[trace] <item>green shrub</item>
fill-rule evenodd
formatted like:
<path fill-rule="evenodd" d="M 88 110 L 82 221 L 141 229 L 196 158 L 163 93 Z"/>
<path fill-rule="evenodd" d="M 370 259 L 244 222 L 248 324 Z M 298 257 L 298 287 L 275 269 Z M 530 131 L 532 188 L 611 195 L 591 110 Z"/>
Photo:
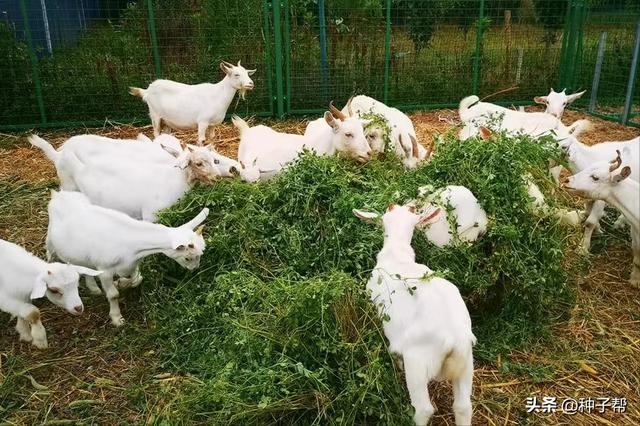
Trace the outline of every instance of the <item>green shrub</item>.
<path fill-rule="evenodd" d="M 450 137 L 438 146 L 438 155 L 423 167 L 407 172 L 392 156 L 362 166 L 347 159 L 303 155 L 293 167 L 271 181 L 252 185 L 231 179 L 209 187 L 199 187 L 162 216 L 165 223 L 181 224 L 206 205 L 211 209 L 205 232 L 208 246 L 198 271 L 188 274 L 163 258 L 146 264 L 147 287 L 142 298 L 167 369 L 196 376 L 197 380 L 178 397 L 180 409 L 172 413 L 184 419 L 253 424 L 278 422 L 352 424 L 380 421 L 390 424 L 409 422 L 411 412 L 402 377 L 395 372 L 381 327 L 365 292 L 365 283 L 382 243 L 382 230 L 353 218 L 352 207 L 382 211 L 389 202 L 403 202 L 416 195 L 419 185 L 463 184 L 472 190 L 486 210 L 490 219 L 489 232 L 473 246 L 437 249 L 417 231 L 413 240 L 418 259 L 458 285 L 473 316 L 474 330 L 479 339 L 475 358 L 488 359 L 510 349 L 526 347 L 527 342 L 544 335 L 550 320 L 566 311 L 570 297 L 571 266 L 563 267 L 569 232 L 551 221 L 534 218 L 529 211 L 527 194 L 520 177 L 528 170 L 544 188 L 549 182 L 545 177 L 548 158 L 557 154 L 553 148 L 526 140 L 498 136 L 492 141 L 469 140 L 463 143 Z"/>

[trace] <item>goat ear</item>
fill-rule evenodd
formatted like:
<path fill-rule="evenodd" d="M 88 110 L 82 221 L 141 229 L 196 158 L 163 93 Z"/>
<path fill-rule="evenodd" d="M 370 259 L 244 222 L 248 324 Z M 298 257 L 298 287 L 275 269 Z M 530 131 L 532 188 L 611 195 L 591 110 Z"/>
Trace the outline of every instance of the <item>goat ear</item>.
<path fill-rule="evenodd" d="M 161 148 L 171 155 L 176 158 L 180 156 L 181 152 L 178 151 L 172 147 L 164 145 L 165 144 L 160 143 Z"/>
<path fill-rule="evenodd" d="M 44 279 L 45 275 L 50 274 L 50 270 L 42 273 L 37 276 L 33 285 L 32 291 L 30 295 L 30 299 L 35 300 L 44 297 L 47 289 L 47 284 Z"/>
<path fill-rule="evenodd" d="M 616 174 L 613 178 L 613 183 L 617 183 L 629 177 L 631 173 L 631 169 L 629 166 L 625 166 L 621 169 L 620 173 Z"/>
<path fill-rule="evenodd" d="M 332 112 L 326 111 L 324 114 L 324 118 L 326 122 L 334 131 L 335 133 L 339 128 L 339 124 L 337 123 L 337 119 L 335 119 L 331 113 Z"/>
<path fill-rule="evenodd" d="M 480 126 L 479 128 L 479 132 L 482 139 L 484 140 L 488 140 L 490 139 L 492 135 L 492 131 L 487 128 L 488 127 Z"/>
<path fill-rule="evenodd" d="M 231 68 L 228 66 L 231 64 L 228 64 L 223 61 L 223 62 L 220 63 L 220 68 L 225 74 L 229 74 L 231 72 Z"/>
<path fill-rule="evenodd" d="M 360 121 L 364 129 L 365 128 L 374 120 L 370 119 L 362 119 L 361 117 Z"/>
<path fill-rule="evenodd" d="M 204 221 L 207 217 L 209 213 L 209 209 L 207 208 L 203 208 L 201 212 L 195 217 L 191 220 L 180 227 L 187 228 L 193 230 Z"/>
<path fill-rule="evenodd" d="M 356 209 L 351 210 L 355 216 L 359 218 L 359 219 L 368 223 L 376 223 L 376 222 L 379 217 L 380 216 L 376 213 L 372 212 L 368 212 Z"/>
<path fill-rule="evenodd" d="M 539 104 L 546 104 L 547 102 L 547 96 L 538 96 L 534 97 L 534 102 L 538 103 Z"/>
<path fill-rule="evenodd" d="M 91 276 L 93 277 L 101 275 L 103 271 L 96 270 L 80 266 L 72 265 L 71 266 L 78 274 L 82 275 Z"/>
<path fill-rule="evenodd" d="M 585 93 L 586 93 L 586 90 L 583 90 L 583 91 L 572 94 L 567 96 L 567 103 L 571 103 L 575 101 L 575 100 L 579 98 Z"/>
<path fill-rule="evenodd" d="M 418 222 L 418 226 L 424 226 L 431 223 L 436 222 L 440 218 L 442 210 L 438 208 L 426 214 L 421 217 Z"/>

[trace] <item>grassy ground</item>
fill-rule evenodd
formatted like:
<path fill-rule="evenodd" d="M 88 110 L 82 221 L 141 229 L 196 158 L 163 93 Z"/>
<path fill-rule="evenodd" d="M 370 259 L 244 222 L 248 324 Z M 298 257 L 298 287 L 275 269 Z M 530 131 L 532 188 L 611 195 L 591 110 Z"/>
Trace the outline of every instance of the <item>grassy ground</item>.
<path fill-rule="evenodd" d="M 588 273 L 580 283 L 575 304 L 568 320 L 555 322 L 552 339 L 535 343 L 525 352 L 513 352 L 492 361 L 476 365 L 474 399 L 474 423 L 491 425 L 528 424 L 633 425 L 640 423 L 640 308 L 638 290 L 627 285 L 631 254 L 624 235 L 607 231 L 605 235 L 596 235 Z M 109 324 L 106 304 L 102 298 L 86 298 L 86 314 L 80 317 L 72 317 L 43 303 L 44 320 L 51 348 L 41 352 L 19 342 L 7 315 L 0 316 L 0 367 L 0 424 L 126 424 L 155 423 L 158 417 L 172 412 L 176 401 L 197 379 L 187 374 L 178 374 L 162 363 L 157 347 L 146 339 L 154 327 L 140 307 L 141 288 L 124 293 L 122 305 L 128 324 L 118 331 Z M 0 135 L 0 237 L 16 242 L 42 256 L 46 225 L 46 203 L 49 189 L 57 187 L 54 170 L 38 151 L 28 148 L 22 135 Z M 626 413 L 616 414 L 609 410 L 603 414 L 526 413 L 525 400 L 530 396 L 568 398 L 626 397 Z M 455 116 L 453 110 L 417 114 L 412 117 L 422 141 L 429 144 L 431 133 L 444 131 Z M 637 130 L 594 119 L 597 131 L 584 136 L 588 143 L 637 136 Z M 434 424 L 453 424 L 449 386 L 437 384 L 430 389 L 439 411 Z M 235 132 L 225 124 L 218 133 L 218 148 L 234 155 L 237 143 Z M 135 135 L 139 131 L 150 133 L 150 128 L 118 127 L 90 131 L 104 134 Z M 300 121 L 278 122 L 279 128 L 299 131 L 304 123 Z M 69 132 L 53 132 L 45 136 L 54 142 L 62 142 Z M 571 112 L 565 121 L 572 122 L 578 116 Z"/>

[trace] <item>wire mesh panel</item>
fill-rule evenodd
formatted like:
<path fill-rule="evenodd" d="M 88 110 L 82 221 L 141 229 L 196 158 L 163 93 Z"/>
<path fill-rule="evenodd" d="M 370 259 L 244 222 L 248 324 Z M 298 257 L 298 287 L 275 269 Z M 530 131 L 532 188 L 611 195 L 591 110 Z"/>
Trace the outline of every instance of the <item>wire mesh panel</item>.
<path fill-rule="evenodd" d="M 563 33 L 568 4 L 568 0 L 487 0 L 484 7 L 485 27 L 482 34 L 480 49 L 481 61 L 478 93 L 480 97 L 496 93 L 490 101 L 532 101 L 534 96 L 546 95 L 559 78 Z"/>
<path fill-rule="evenodd" d="M 582 57 L 580 63 L 578 86 L 588 90 L 588 94 L 582 99 L 580 105 L 585 106 L 592 112 L 610 117 L 617 120 L 622 119 L 628 85 L 631 77 L 634 84 L 631 99 L 630 122 L 640 124 L 640 87 L 639 74 L 630 75 L 633 56 L 637 41 L 637 29 L 640 24 L 640 2 L 615 0 L 593 5 L 590 9 L 584 27 Z M 597 60 L 601 49 L 601 61 Z"/>
<path fill-rule="evenodd" d="M 394 0 L 391 12 L 392 33 L 390 55 L 389 103 L 406 107 L 436 106 L 442 104 L 456 104 L 462 97 L 473 93 L 473 74 L 476 49 L 477 22 L 480 15 L 480 2 L 476 0 L 454 0 L 450 1 L 432 0 Z"/>
<path fill-rule="evenodd" d="M 265 46 L 266 9 L 263 2 L 252 0 L 231 2 L 220 0 L 187 1 L 183 0 L 162 0 L 129 2 L 125 0 L 83 0 L 41 1 L 19 0 L 23 8 L 3 8 L 5 21 L 0 24 L 0 52 L 5 59 L 0 66 L 2 72 L 3 96 L 0 105 L 0 125 L 63 123 L 147 119 L 147 109 L 143 102 L 128 94 L 128 86 L 145 87 L 156 78 L 163 77 L 187 83 L 216 82 L 225 76 L 219 68 L 220 60 L 241 61 L 246 67 L 259 69 L 254 76 L 256 88 L 236 109 L 240 112 L 271 114 L 270 73 L 269 56 Z"/>
<path fill-rule="evenodd" d="M 247 95 L 247 102 L 233 103 L 229 112 L 270 115 L 320 112 L 333 98 L 340 107 L 351 94 L 366 94 L 399 108 L 425 108 L 456 105 L 462 97 L 473 93 L 496 102 L 530 103 L 534 95 L 546 94 L 550 88 L 591 89 L 596 79 L 599 85 L 591 111 L 619 119 L 624 110 L 640 11 L 638 0 L 120 0 L 0 0 L 0 128 L 146 120 L 148 112 L 144 103 L 128 94 L 128 86 L 145 87 L 156 78 L 166 78 L 187 83 L 216 82 L 223 77 L 218 64 L 223 60 L 255 68 L 255 89 Z M 630 120 L 639 122 L 640 84 L 634 85 Z M 605 32 L 607 37 L 598 66 L 599 43 Z M 588 94 L 579 101 L 585 107 L 590 100 Z"/>
<path fill-rule="evenodd" d="M 382 99 L 384 94 L 385 46 L 385 16 L 384 1 L 358 0 L 289 0 L 287 18 L 289 27 L 285 37 L 286 72 L 288 87 L 288 105 L 290 113 L 326 109 L 328 102 L 333 99 L 341 106 L 348 97 L 354 94 L 363 94 Z"/>

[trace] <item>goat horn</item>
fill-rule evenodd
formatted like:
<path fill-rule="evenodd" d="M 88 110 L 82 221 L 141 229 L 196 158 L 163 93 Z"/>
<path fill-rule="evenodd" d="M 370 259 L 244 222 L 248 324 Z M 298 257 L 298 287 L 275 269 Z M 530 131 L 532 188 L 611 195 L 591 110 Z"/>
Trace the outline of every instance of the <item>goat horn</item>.
<path fill-rule="evenodd" d="M 354 116 L 351 105 L 353 99 L 353 95 L 352 97 L 350 97 L 347 103 L 347 107 L 349 115 L 350 117 Z"/>
<path fill-rule="evenodd" d="M 222 63 L 227 67 L 228 67 L 232 68 L 234 65 L 228 62 L 223 60 Z"/>
<path fill-rule="evenodd" d="M 237 66 L 241 66 L 241 60 L 239 60 L 237 64 Z"/>
<path fill-rule="evenodd" d="M 617 154 L 617 158 L 610 162 L 610 166 L 609 171 L 612 172 L 618 168 L 619 168 L 622 162 L 621 155 L 619 150 L 616 150 Z"/>
<path fill-rule="evenodd" d="M 333 101 L 331 101 L 329 105 L 329 109 L 333 116 L 338 119 L 342 121 L 344 121 L 347 117 L 339 110 L 333 105 Z"/>
<path fill-rule="evenodd" d="M 412 156 L 417 159 L 419 156 L 419 154 L 418 143 L 416 139 L 413 135 L 409 135 L 412 145 Z"/>

